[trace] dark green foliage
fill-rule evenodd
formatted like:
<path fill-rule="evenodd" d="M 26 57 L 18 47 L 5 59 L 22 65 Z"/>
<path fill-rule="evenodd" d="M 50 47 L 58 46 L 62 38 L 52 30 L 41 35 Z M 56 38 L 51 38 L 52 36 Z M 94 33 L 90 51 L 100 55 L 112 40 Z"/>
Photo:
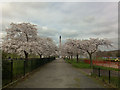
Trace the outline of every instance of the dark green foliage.
<path fill-rule="evenodd" d="M 2 75 L 2 86 L 4 86 L 12 81 L 16 80 L 23 76 L 24 76 L 24 74 L 30 73 L 30 72 L 44 64 L 45 64 L 53 60 L 55 60 L 55 57 L 52 57 L 48 58 L 40 58 L 42 59 L 38 58 L 34 58 L 28 59 L 27 60 L 20 58 L 22 59 L 16 59 L 18 60 L 12 59 L 13 63 L 13 65 L 12 72 L 11 71 L 11 60 L 7 60 L 3 59 L 2 64 L 2 69 L 3 67 L 2 73 L 3 77 Z M 11 73 L 12 74 L 12 78 L 11 75 Z"/>
<path fill-rule="evenodd" d="M 10 81 L 11 83 L 11 62 L 7 60 L 2 60 L 2 78 L 3 82 L 2 80 L 2 85 L 5 85 L 9 83 Z"/>

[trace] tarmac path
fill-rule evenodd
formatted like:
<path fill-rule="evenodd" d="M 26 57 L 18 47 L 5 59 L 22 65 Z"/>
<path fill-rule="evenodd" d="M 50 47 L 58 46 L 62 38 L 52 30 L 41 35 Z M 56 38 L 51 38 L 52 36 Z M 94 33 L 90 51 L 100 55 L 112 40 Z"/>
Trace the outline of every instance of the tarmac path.
<path fill-rule="evenodd" d="M 32 75 L 26 79 L 22 81 L 17 83 L 14 87 L 15 88 L 103 88 L 105 87 L 99 84 L 94 80 L 80 72 L 79 70 L 73 67 L 72 66 L 72 65 L 67 63 L 62 59 L 57 59 L 39 68 L 39 70 Z"/>

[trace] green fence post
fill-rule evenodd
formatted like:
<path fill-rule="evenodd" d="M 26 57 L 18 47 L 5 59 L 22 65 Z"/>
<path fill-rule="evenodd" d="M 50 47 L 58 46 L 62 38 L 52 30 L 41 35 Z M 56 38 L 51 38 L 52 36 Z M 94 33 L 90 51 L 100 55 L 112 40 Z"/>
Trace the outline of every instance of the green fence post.
<path fill-rule="evenodd" d="M 11 83 L 13 80 L 13 60 L 11 58 Z"/>
<path fill-rule="evenodd" d="M 100 76 L 100 68 L 98 68 L 99 73 L 98 74 L 99 78 Z"/>
<path fill-rule="evenodd" d="M 92 74 L 94 74 L 94 65 L 92 68 Z"/>
<path fill-rule="evenodd" d="M 31 72 L 32 70 L 32 58 L 31 60 Z"/>
<path fill-rule="evenodd" d="M 110 69 L 109 71 L 109 84 L 110 82 Z"/>
<path fill-rule="evenodd" d="M 118 73 L 118 89 L 120 89 L 120 61 L 118 64 L 119 68 Z"/>
<path fill-rule="evenodd" d="M 26 60 L 24 60 L 24 75 L 25 77 L 25 72 L 26 64 Z"/>

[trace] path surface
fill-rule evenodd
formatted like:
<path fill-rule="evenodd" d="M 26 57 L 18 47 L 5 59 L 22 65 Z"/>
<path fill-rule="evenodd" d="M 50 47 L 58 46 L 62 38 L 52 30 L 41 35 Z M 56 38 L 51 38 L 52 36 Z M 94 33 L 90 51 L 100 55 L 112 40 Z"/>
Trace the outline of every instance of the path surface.
<path fill-rule="evenodd" d="M 70 64 L 66 63 L 65 62 L 63 59 L 57 59 L 53 61 L 52 62 L 47 64 L 42 67 L 38 68 L 40 69 L 28 78 L 23 81 L 19 82 L 14 88 L 104 88 L 104 87 L 100 85 L 96 82 L 94 81 L 90 78 L 86 76 L 79 71 Z"/>

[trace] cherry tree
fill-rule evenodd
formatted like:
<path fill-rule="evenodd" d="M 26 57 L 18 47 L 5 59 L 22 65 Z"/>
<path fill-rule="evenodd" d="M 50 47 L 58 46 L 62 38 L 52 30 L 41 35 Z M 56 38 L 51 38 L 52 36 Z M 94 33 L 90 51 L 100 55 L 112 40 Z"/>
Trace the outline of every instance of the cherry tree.
<path fill-rule="evenodd" d="M 43 55 L 46 56 L 55 56 L 57 53 L 58 49 L 56 45 L 51 38 L 45 38 L 43 39 L 44 43 L 43 48 L 44 50 Z"/>
<path fill-rule="evenodd" d="M 62 50 L 62 55 L 65 55 L 69 57 L 69 60 L 71 55 L 71 59 L 74 53 L 73 50 L 74 50 L 72 44 L 71 45 L 72 39 L 68 39 L 65 43 L 64 45 L 63 43 Z M 64 53 L 63 54 L 63 52 L 64 52 Z"/>
<path fill-rule="evenodd" d="M 91 38 L 89 39 L 83 40 L 78 43 L 79 49 L 83 50 L 85 52 L 89 55 L 90 61 L 90 66 L 92 67 L 93 66 L 92 63 L 92 58 L 93 54 L 97 52 L 98 50 L 99 48 L 100 50 L 100 46 L 104 46 L 108 47 L 113 45 L 111 43 L 113 42 L 111 42 L 107 39 L 101 39 L 95 38 Z"/>
<path fill-rule="evenodd" d="M 79 44 L 78 44 L 79 40 L 76 39 L 68 39 L 62 47 L 62 53 L 67 56 L 69 56 L 69 57 L 71 56 L 71 59 L 73 56 L 76 56 L 77 57 L 77 62 L 78 62 L 78 57 L 79 55 L 82 51 L 81 49 L 79 49 Z M 65 53 L 67 53 L 65 54 Z M 64 53 L 63 52 L 64 52 Z"/>
<path fill-rule="evenodd" d="M 82 54 L 86 54 L 89 55 L 90 61 L 90 65 L 92 68 L 92 60 L 93 54 L 95 54 L 100 48 L 100 46 L 108 46 L 106 47 L 112 46 L 111 42 L 107 39 L 103 39 L 93 38 L 89 38 L 91 39 L 80 40 L 72 39 L 68 39 L 62 47 L 62 51 L 64 55 L 70 55 L 68 56 L 76 55 L 77 57 L 77 63 L 78 61 L 78 55 Z"/>
<path fill-rule="evenodd" d="M 35 52 L 36 50 L 35 54 L 40 56 L 41 59 L 44 52 L 45 46 L 46 46 L 45 43 L 44 39 L 40 37 L 37 38 L 37 43 L 35 47 Z"/>
<path fill-rule="evenodd" d="M 62 51 L 61 55 L 65 57 L 67 56 L 67 58 L 68 56 L 70 60 L 70 56 L 74 54 L 73 53 L 70 46 L 65 43 L 65 44 L 62 45 L 61 53 Z"/>
<path fill-rule="evenodd" d="M 5 38 L 4 39 L 3 44 L 2 42 L 2 47 L 5 52 L 12 53 L 18 53 L 18 54 L 23 56 L 27 59 L 28 58 L 28 54 L 36 52 L 35 51 L 35 47 L 33 47 L 37 45 L 37 30 L 36 25 L 35 25 L 28 23 L 11 23 L 10 26 L 10 28 L 6 29 L 7 34 Z"/>
<path fill-rule="evenodd" d="M 38 41 L 34 49 L 35 49 L 35 54 L 40 56 L 40 58 L 43 56 L 47 56 L 45 57 L 50 56 L 55 56 L 57 53 L 58 49 L 56 45 L 51 38 L 44 38 L 38 37 L 37 40 Z"/>

